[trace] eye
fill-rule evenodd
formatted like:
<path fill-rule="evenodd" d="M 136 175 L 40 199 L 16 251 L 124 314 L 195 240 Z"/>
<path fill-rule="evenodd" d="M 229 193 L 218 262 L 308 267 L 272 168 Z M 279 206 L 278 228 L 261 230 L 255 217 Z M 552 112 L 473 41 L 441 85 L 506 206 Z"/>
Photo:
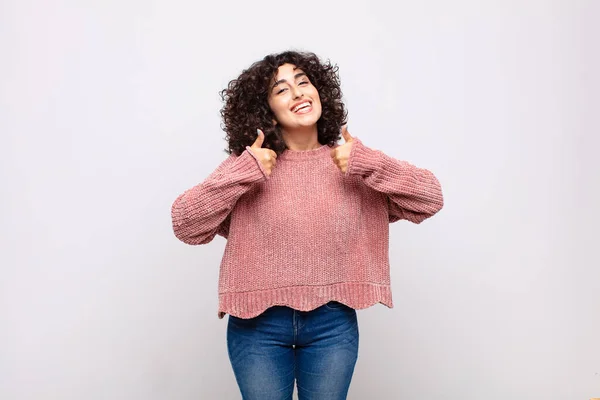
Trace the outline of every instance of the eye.
<path fill-rule="evenodd" d="M 280 94 L 286 90 L 288 88 L 282 88 L 276 92 L 276 94 Z"/>
<path fill-rule="evenodd" d="M 301 81 L 299 84 L 300 85 L 307 84 L 310 82 L 306 81 Z"/>

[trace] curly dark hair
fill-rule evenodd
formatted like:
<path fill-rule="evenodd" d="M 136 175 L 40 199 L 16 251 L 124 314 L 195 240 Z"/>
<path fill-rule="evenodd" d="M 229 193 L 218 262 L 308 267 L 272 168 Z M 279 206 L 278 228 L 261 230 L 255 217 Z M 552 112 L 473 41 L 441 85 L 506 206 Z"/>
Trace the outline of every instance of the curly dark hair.
<path fill-rule="evenodd" d="M 256 129 L 261 129 L 265 135 L 263 147 L 272 149 L 279 155 L 287 148 L 279 124 L 273 125 L 274 116 L 268 104 L 269 87 L 280 66 L 289 63 L 303 70 L 318 91 L 322 107 L 322 114 L 317 123 L 319 144 L 333 146 L 340 138 L 341 127 L 347 122 L 347 112 L 342 101 L 342 94 L 337 64 L 332 65 L 330 61 L 323 62 L 313 53 L 308 52 L 286 51 L 281 53 L 267 55 L 263 60 L 255 62 L 236 79 L 230 81 L 226 89 L 219 92 L 224 105 L 220 112 L 222 119 L 221 127 L 225 131 L 228 147 L 225 151 L 239 156 L 244 151 L 246 146 L 252 145 L 257 138 Z"/>

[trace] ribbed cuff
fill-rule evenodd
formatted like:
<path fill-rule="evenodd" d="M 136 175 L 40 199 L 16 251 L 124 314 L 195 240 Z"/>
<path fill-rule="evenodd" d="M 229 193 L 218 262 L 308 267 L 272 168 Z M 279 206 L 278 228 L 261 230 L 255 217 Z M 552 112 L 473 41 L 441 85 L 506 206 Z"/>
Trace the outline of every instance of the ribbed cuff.
<path fill-rule="evenodd" d="M 381 152 L 377 151 L 365 146 L 357 137 L 353 137 L 353 143 L 349 158 L 349 162 L 346 175 L 356 175 L 365 176 L 370 174 L 377 170 L 381 162 Z"/>

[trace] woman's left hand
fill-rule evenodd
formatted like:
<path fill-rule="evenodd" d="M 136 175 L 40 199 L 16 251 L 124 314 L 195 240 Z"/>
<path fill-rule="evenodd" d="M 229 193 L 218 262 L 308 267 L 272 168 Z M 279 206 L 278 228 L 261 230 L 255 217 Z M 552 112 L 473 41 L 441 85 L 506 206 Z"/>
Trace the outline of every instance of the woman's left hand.
<path fill-rule="evenodd" d="M 348 166 L 349 158 L 351 151 L 353 143 L 353 139 L 351 135 L 347 132 L 347 126 L 342 126 L 342 135 L 345 141 L 345 143 L 331 150 L 331 156 L 333 161 L 341 171 L 342 173 L 346 173 Z"/>

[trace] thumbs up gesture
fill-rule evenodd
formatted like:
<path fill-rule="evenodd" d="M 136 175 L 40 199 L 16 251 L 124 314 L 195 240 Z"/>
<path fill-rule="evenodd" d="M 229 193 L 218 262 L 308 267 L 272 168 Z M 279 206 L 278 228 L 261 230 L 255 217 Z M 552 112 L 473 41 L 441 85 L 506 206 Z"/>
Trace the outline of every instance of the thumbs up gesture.
<path fill-rule="evenodd" d="M 331 150 L 331 157 L 333 161 L 341 171 L 341 172 L 345 173 L 347 171 L 349 159 L 350 154 L 353 143 L 353 139 L 347 130 L 347 126 L 342 126 L 342 137 L 345 139 L 345 143 Z"/>
<path fill-rule="evenodd" d="M 266 148 L 262 148 L 264 140 L 264 133 L 259 129 L 257 129 L 258 136 L 254 143 L 250 147 L 253 153 L 260 162 L 268 177 L 271 173 L 273 168 L 275 167 L 276 163 L 277 154 L 273 150 Z"/>

